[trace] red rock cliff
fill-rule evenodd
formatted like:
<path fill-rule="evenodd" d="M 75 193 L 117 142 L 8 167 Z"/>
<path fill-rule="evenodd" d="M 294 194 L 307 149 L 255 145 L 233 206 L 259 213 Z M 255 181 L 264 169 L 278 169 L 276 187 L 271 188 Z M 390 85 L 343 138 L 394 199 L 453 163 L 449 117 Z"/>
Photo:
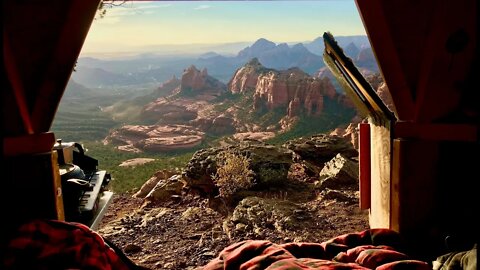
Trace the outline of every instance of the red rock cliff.
<path fill-rule="evenodd" d="M 254 91 L 258 82 L 258 78 L 261 74 L 271 70 L 266 68 L 259 62 L 257 58 L 253 58 L 252 60 L 236 71 L 234 75 L 228 84 L 228 89 L 233 93 L 242 93 L 248 91 Z"/>
<path fill-rule="evenodd" d="M 248 91 L 253 91 L 254 103 L 254 109 L 259 110 L 263 108 L 272 109 L 283 107 L 289 108 L 287 112 L 289 116 L 294 116 L 304 111 L 307 115 L 320 115 L 323 109 L 324 96 L 334 100 L 337 94 L 329 78 L 314 78 L 297 68 L 280 71 L 265 68 L 259 63 L 257 59 L 253 59 L 237 71 L 231 80 L 228 85 L 230 90 L 234 93 L 240 93 Z"/>
<path fill-rule="evenodd" d="M 221 82 L 214 78 L 208 75 L 207 69 L 205 68 L 200 71 L 193 65 L 185 69 L 181 79 L 180 91 L 192 90 L 198 92 L 202 91 L 213 92 L 222 92 L 226 90 L 226 86 Z"/>

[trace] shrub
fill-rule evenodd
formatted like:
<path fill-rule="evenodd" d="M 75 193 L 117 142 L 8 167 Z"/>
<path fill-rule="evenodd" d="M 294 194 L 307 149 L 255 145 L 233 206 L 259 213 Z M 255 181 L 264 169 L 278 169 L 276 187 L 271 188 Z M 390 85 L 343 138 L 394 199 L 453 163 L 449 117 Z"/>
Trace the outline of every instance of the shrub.
<path fill-rule="evenodd" d="M 259 185 L 261 182 L 262 186 L 268 187 L 279 186 L 283 185 L 285 181 L 287 178 L 288 173 L 288 169 L 284 168 L 265 168 L 261 167 L 258 172 L 257 175 L 258 175 Z"/>
<path fill-rule="evenodd" d="M 244 155 L 235 153 L 232 151 L 226 151 L 221 154 L 219 164 L 216 173 L 212 177 L 213 181 L 219 189 L 219 196 L 225 198 L 229 198 L 238 191 L 244 189 L 248 189 L 254 185 L 254 172 L 250 168 L 250 158 Z"/>

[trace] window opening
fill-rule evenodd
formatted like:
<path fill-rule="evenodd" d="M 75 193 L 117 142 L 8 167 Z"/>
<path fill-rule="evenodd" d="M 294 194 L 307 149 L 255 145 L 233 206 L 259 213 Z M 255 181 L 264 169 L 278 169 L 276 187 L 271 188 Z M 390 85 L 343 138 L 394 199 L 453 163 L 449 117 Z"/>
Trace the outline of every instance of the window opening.
<path fill-rule="evenodd" d="M 145 239 L 144 244 L 156 241 L 166 241 L 173 246 L 149 245 L 149 252 L 163 255 L 157 260 L 168 264 L 168 256 L 185 258 L 176 262 L 191 266 L 201 266 L 210 257 L 199 251 L 207 249 L 216 254 L 225 245 L 242 238 L 269 239 L 276 242 L 301 241 L 320 242 L 337 235 L 368 227 L 366 213 L 358 209 L 358 149 L 355 141 L 357 124 L 362 120 L 338 83 L 325 65 L 322 55 L 324 50 L 323 32 L 330 31 L 347 56 L 351 58 L 374 89 L 383 83 L 357 10 L 353 1 L 127 1 L 121 5 L 109 7 L 94 21 L 59 107 L 51 130 L 65 142 L 79 142 L 112 176 L 111 186 L 116 197 L 100 227 L 100 232 L 106 233 L 112 224 L 135 227 L 136 235 L 112 234 L 139 246 L 138 239 Z M 187 240 L 170 236 L 171 229 L 188 233 Z M 259 207 L 259 212 L 245 217 L 251 207 Z M 143 251 L 131 251 L 132 258 L 140 258 Z M 143 214 L 136 213 L 143 203 Z M 113 220 L 124 217 L 123 222 Z M 144 223 L 134 223 L 142 218 Z"/>

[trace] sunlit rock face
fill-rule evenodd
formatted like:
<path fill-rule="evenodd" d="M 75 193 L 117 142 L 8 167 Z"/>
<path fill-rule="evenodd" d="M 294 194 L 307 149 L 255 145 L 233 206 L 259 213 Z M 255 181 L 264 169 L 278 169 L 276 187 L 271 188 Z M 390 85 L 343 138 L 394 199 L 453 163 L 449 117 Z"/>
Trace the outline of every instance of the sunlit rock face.
<path fill-rule="evenodd" d="M 192 65 L 186 69 L 185 69 L 181 79 L 180 92 L 190 91 L 199 92 L 207 91 L 208 92 L 214 92 L 218 93 L 225 92 L 226 87 L 223 83 L 216 79 L 208 75 L 208 72 L 206 68 L 202 69 L 201 71 L 197 69 L 194 65 Z"/>
<path fill-rule="evenodd" d="M 241 93 L 249 91 L 254 91 L 257 84 L 258 78 L 261 74 L 269 69 L 265 68 L 258 60 L 257 58 L 253 58 L 252 60 L 236 71 L 234 75 L 228 84 L 228 89 L 233 93 Z"/>
<path fill-rule="evenodd" d="M 199 70 L 193 65 L 185 69 L 180 80 L 175 77 L 163 84 L 159 89 L 169 88 L 177 84 L 177 86 L 169 96 L 162 96 L 144 106 L 141 112 L 140 119 L 146 123 L 159 124 L 192 124 L 192 122 L 199 122 L 198 119 L 211 118 L 210 123 L 214 118 L 204 116 L 206 110 L 211 109 L 210 103 L 216 98 L 226 91 L 226 85 L 214 78 L 208 75 L 208 71 L 205 69 Z"/>
<path fill-rule="evenodd" d="M 253 92 L 254 104 L 254 109 L 258 111 L 266 109 L 270 110 L 281 107 L 284 107 L 288 109 L 286 113 L 291 117 L 303 112 L 310 116 L 321 115 L 324 105 L 324 97 L 335 99 L 337 94 L 329 78 L 314 78 L 309 75 L 298 68 L 293 68 L 286 70 L 279 71 L 266 68 L 255 58 L 239 69 L 238 69 L 228 85 L 229 89 L 233 93 L 244 93 L 249 91 Z"/>
<path fill-rule="evenodd" d="M 319 79 L 311 77 L 299 69 L 293 68 L 283 71 L 271 71 L 263 75 L 259 76 L 254 96 L 254 100 L 258 107 L 263 105 L 270 109 L 274 109 L 280 107 L 289 107 L 288 115 L 295 116 L 301 111 L 305 112 L 309 116 L 322 114 L 325 96 L 333 100 L 337 94 L 333 86 L 328 78 Z"/>

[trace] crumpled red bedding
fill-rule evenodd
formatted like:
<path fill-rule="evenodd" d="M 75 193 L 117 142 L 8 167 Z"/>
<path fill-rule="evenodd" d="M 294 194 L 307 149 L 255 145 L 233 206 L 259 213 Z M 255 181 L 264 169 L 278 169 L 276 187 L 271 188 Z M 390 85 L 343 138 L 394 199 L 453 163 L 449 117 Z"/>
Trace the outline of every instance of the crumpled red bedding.
<path fill-rule="evenodd" d="M 132 269 L 127 262 L 123 261 L 121 256 L 110 247 L 99 234 L 91 230 L 86 226 L 80 223 L 56 221 L 57 220 L 35 220 L 21 226 L 8 243 L 4 251 L 0 253 L 0 269 L 81 269 L 104 270 L 127 270 Z"/>
<path fill-rule="evenodd" d="M 248 240 L 233 244 L 224 249 L 218 256 L 201 269 L 206 270 L 235 269 L 244 270 L 277 269 L 293 270 L 300 269 L 309 270 L 324 269 L 371 269 L 386 270 L 433 269 L 428 263 L 410 258 L 403 250 L 402 242 L 399 235 L 394 231 L 386 229 L 371 229 L 360 232 L 342 235 L 322 243 L 297 243 L 277 244 L 263 240 Z"/>

